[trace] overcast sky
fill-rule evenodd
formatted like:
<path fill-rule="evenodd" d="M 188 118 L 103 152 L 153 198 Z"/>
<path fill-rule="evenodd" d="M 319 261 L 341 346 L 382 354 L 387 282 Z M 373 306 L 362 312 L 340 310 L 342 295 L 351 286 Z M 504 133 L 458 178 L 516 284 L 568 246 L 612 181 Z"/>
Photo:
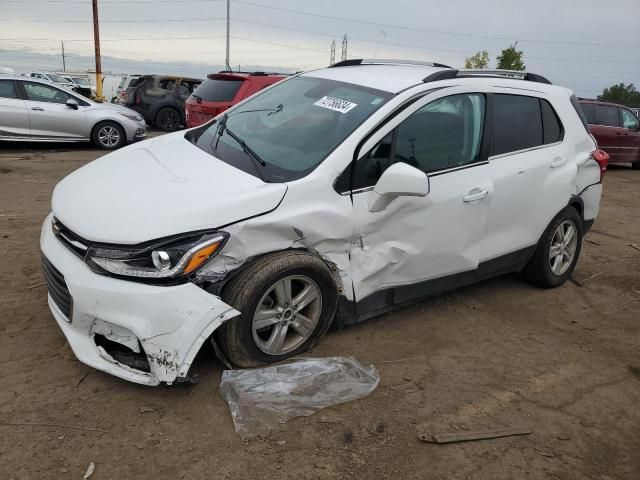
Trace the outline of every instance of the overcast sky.
<path fill-rule="evenodd" d="M 231 0 L 231 63 L 234 68 L 247 65 L 296 70 L 305 70 L 328 65 L 331 40 L 336 39 L 336 57 L 340 59 L 342 35 L 348 34 L 348 58 L 400 58 L 437 61 L 456 67 L 462 66 L 465 57 L 483 49 L 488 50 L 494 67 L 496 55 L 515 40 L 524 52 L 527 70 L 547 76 L 554 82 L 574 89 L 580 96 L 596 96 L 605 86 L 620 82 L 640 84 L 640 0 L 465 0 L 322 0 Z M 186 69 L 206 72 L 208 64 L 214 70 L 224 63 L 226 1 L 220 0 L 99 0 L 102 38 L 103 70 L 133 69 L 136 73 L 149 71 L 140 64 L 120 60 L 155 61 L 154 67 L 170 69 L 173 74 Z M 48 58 L 55 64 L 56 57 L 42 57 L 32 53 L 60 55 L 60 40 L 65 40 L 65 50 L 79 55 L 69 58 L 68 67 L 85 68 L 93 53 L 91 0 L 0 0 L 0 67 L 10 67 L 22 72 L 39 68 L 50 68 Z"/>

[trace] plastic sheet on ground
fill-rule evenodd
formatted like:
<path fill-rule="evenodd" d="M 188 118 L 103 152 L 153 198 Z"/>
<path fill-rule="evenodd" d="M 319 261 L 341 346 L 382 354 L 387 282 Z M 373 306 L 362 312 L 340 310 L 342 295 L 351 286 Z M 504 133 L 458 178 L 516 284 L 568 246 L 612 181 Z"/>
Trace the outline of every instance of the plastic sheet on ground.
<path fill-rule="evenodd" d="M 245 438 L 257 435 L 264 435 L 291 418 L 310 415 L 325 407 L 343 403 L 365 397 L 374 391 L 379 382 L 379 376 L 373 365 L 366 367 L 353 358 L 338 357 L 306 358 L 285 364 L 262 368 L 242 370 L 224 370 L 220 385 L 220 392 L 229 405 L 236 432 Z"/>

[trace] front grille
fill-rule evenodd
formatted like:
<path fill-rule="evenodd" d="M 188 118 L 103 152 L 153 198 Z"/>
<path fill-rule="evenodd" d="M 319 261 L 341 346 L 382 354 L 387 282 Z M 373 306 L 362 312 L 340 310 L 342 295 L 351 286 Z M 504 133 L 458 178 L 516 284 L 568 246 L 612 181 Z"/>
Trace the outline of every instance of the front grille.
<path fill-rule="evenodd" d="M 69 291 L 62 273 L 57 270 L 46 257 L 42 256 L 44 276 L 49 294 L 54 302 L 69 321 L 71 321 L 72 311 L 72 298 Z"/>
<path fill-rule="evenodd" d="M 87 242 L 63 225 L 58 219 L 54 218 L 52 224 L 52 226 L 54 233 L 61 243 L 75 254 L 84 260 L 88 247 Z"/>

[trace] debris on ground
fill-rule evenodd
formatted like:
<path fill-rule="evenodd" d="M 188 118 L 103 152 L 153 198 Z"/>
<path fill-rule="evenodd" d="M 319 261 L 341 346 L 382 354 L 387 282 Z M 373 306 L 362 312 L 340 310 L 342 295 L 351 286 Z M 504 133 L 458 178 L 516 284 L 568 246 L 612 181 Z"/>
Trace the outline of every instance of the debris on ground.
<path fill-rule="evenodd" d="M 94 462 L 91 462 L 88 466 L 86 471 L 84 475 L 82 480 L 88 480 L 93 474 L 95 470 L 95 466 Z"/>
<path fill-rule="evenodd" d="M 497 429 L 495 430 L 470 431 L 443 433 L 432 434 L 430 433 L 418 433 L 418 439 L 424 442 L 442 444 L 481 440 L 498 438 L 510 436 L 530 435 L 533 431 L 526 429 Z"/>
<path fill-rule="evenodd" d="M 631 373 L 635 375 L 636 377 L 640 379 L 640 367 L 629 365 L 628 367 Z"/>
<path fill-rule="evenodd" d="M 635 249 L 636 250 L 640 251 L 640 248 L 637 244 L 631 243 L 627 245 Z"/>
<path fill-rule="evenodd" d="M 280 365 L 246 370 L 224 370 L 220 385 L 220 392 L 229 405 L 236 432 L 243 438 L 266 434 L 279 425 L 294 417 L 311 415 L 322 408 L 347 402 L 367 396 L 374 391 L 379 382 L 379 375 L 373 365 L 366 367 L 353 358 L 337 357 L 307 358 Z"/>
<path fill-rule="evenodd" d="M 142 413 L 150 413 L 155 412 L 155 408 L 147 406 L 143 406 L 139 407 L 139 412 Z"/>

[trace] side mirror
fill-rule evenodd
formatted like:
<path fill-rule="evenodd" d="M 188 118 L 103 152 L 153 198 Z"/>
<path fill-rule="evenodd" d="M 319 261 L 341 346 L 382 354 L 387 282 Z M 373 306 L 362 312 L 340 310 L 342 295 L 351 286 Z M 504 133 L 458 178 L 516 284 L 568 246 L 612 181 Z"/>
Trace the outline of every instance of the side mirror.
<path fill-rule="evenodd" d="M 79 106 L 79 103 L 74 99 L 68 99 L 66 103 L 66 105 L 70 108 L 75 109 L 73 110 L 78 110 Z"/>
<path fill-rule="evenodd" d="M 369 212 L 375 212 L 382 211 L 396 198 L 402 196 L 426 197 L 430 190 L 429 177 L 422 171 L 405 163 L 400 162 L 392 165 L 384 172 L 374 187 L 373 191 L 369 195 L 368 202 Z"/>

